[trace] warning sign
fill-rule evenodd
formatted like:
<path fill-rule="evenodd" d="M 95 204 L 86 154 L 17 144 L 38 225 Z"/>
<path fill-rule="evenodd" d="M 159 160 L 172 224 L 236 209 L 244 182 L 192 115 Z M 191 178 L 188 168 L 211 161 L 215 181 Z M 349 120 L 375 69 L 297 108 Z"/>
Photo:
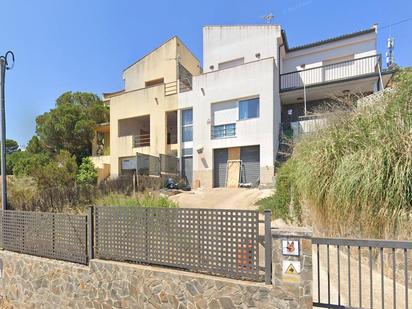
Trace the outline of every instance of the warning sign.
<path fill-rule="evenodd" d="M 283 261 L 283 273 L 289 275 L 298 275 L 301 271 L 301 265 L 299 261 Z"/>
<path fill-rule="evenodd" d="M 296 274 L 298 273 L 294 266 L 291 264 L 290 264 L 287 269 L 286 272 L 286 274 Z"/>

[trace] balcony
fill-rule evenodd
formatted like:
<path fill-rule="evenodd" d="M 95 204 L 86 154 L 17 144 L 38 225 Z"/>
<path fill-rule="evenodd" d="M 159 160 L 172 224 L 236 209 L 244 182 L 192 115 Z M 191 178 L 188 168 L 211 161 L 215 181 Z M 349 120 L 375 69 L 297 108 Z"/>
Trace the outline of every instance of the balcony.
<path fill-rule="evenodd" d="M 138 135 L 133 135 L 133 148 L 141 147 L 145 147 L 150 146 L 150 134 L 140 134 Z"/>
<path fill-rule="evenodd" d="M 236 136 L 236 123 L 230 123 L 232 124 L 228 124 L 212 126 L 212 130 L 211 135 L 212 139 L 220 139 L 234 137 Z"/>
<path fill-rule="evenodd" d="M 379 70 L 381 59 L 380 55 L 374 55 L 356 59 L 334 63 L 322 66 L 286 73 L 280 75 L 280 92 L 293 90 L 301 88 L 311 86 L 340 81 L 348 80 L 361 77 L 379 76 Z"/>
<path fill-rule="evenodd" d="M 294 138 L 298 136 L 299 135 L 318 131 L 320 129 L 324 128 L 327 124 L 328 113 L 323 113 L 325 114 L 315 114 L 304 116 L 300 116 L 298 121 L 292 122 L 290 122 L 290 129 L 292 129 Z"/>

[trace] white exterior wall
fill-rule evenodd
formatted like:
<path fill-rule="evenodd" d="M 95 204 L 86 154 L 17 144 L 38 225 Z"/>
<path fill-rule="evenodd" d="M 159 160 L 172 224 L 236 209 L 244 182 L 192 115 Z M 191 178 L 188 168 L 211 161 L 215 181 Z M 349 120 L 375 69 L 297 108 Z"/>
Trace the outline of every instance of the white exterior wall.
<path fill-rule="evenodd" d="M 272 57 L 277 58 L 278 47 L 277 40 L 280 36 L 281 29 L 279 25 L 241 25 L 237 26 L 205 26 L 203 29 L 203 62 L 204 73 L 211 72 L 210 66 L 214 66 L 214 72 L 219 68 L 217 64 L 241 58 L 244 58 L 244 63 Z M 260 58 L 256 58 L 256 54 L 260 54 Z"/>
<path fill-rule="evenodd" d="M 250 63 L 227 69 L 200 75 L 193 78 L 193 91 L 179 94 L 179 109 L 193 107 L 193 160 L 194 180 L 199 179 L 201 186 L 212 186 L 213 180 L 213 149 L 223 148 L 260 145 L 261 183 L 271 183 L 274 170 L 274 162 L 278 144 L 278 132 L 280 121 L 280 99 L 278 94 L 277 71 L 274 58 L 269 58 L 259 61 Z M 215 103 L 229 101 L 258 95 L 260 99 L 260 111 L 259 118 L 244 120 L 236 120 L 236 137 L 220 139 L 211 139 L 212 111 L 212 104 Z M 233 116 L 230 108 L 228 113 L 221 115 L 229 118 Z M 203 154 L 198 154 L 196 150 L 203 146 Z M 218 121 L 223 122 L 224 117 Z"/>
<path fill-rule="evenodd" d="M 370 56 L 376 54 L 376 33 L 370 33 L 348 39 L 337 41 L 314 47 L 287 53 L 282 60 L 281 67 L 281 73 L 287 73 L 302 69 L 299 67 L 305 63 L 305 70 L 314 67 L 322 66 L 324 61 L 347 56 L 354 55 L 354 59 Z"/>

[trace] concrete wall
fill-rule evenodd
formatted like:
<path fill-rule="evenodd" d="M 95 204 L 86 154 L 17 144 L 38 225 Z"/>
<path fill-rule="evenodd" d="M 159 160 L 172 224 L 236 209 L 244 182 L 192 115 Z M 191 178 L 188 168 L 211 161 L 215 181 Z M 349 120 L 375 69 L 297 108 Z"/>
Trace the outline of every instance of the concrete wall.
<path fill-rule="evenodd" d="M 179 62 L 193 75 L 198 75 L 202 73 L 202 68 L 201 70 L 200 62 L 192 52 L 185 45 L 178 37 L 177 40 L 177 54 L 179 57 Z"/>
<path fill-rule="evenodd" d="M 3 263 L 3 275 L 0 281 L 0 308 L 42 308 L 46 309 L 65 308 L 139 308 L 158 309 L 174 308 L 178 309 L 191 308 L 235 309 L 238 308 L 281 309 L 296 308 L 299 302 L 294 294 L 260 283 L 228 279 L 169 269 L 108 261 L 92 260 L 89 266 L 81 266 L 76 264 L 19 254 L 1 250 L 0 257 Z"/>
<path fill-rule="evenodd" d="M 175 81 L 177 76 L 176 67 L 177 64 L 176 59 L 176 47 L 177 38 L 173 37 L 167 41 L 162 45 L 151 52 L 123 71 L 123 78 L 125 82 L 125 91 L 129 91 L 144 88 L 146 81 L 163 78 L 165 83 Z"/>
<path fill-rule="evenodd" d="M 144 88 L 145 86 L 145 82 L 161 78 L 164 78 L 164 83 L 172 82 L 177 79 L 177 56 L 178 54 L 180 63 L 194 75 L 198 75 L 200 72 L 200 67 L 199 62 L 189 50 L 184 45 L 182 41 L 175 36 L 170 39 L 154 50 L 124 70 L 123 74 L 123 78 L 125 82 L 125 91 L 129 91 Z"/>
<path fill-rule="evenodd" d="M 274 58 L 269 58 L 253 62 L 228 69 L 203 74 L 194 78 L 192 91 L 179 94 L 179 109 L 193 107 L 193 127 L 194 153 L 193 160 L 194 180 L 200 180 L 200 186 L 211 187 L 213 182 L 213 149 L 256 145 L 260 145 L 261 183 L 271 183 L 274 172 L 274 157 L 277 151 L 278 143 L 278 132 L 280 121 L 280 100 L 278 94 L 278 85 L 276 77 L 277 71 Z M 260 118 L 236 121 L 236 138 L 211 139 L 212 111 L 212 104 L 220 102 L 231 101 L 249 97 L 260 97 Z M 195 150 L 201 146 L 204 150 L 202 154 L 198 154 Z"/>
<path fill-rule="evenodd" d="M 157 156 L 160 153 L 166 153 L 167 149 L 166 122 L 166 111 L 177 110 L 177 95 L 164 96 L 164 85 L 159 85 L 125 93 L 111 98 L 110 107 L 110 114 L 111 128 L 110 133 L 111 147 L 111 176 L 116 178 L 119 174 L 119 158 L 122 157 L 134 156 L 137 151 Z M 135 117 L 143 116 L 150 115 L 150 147 L 133 148 L 132 140 L 132 136 L 119 136 L 119 120 Z"/>
<path fill-rule="evenodd" d="M 211 72 L 210 66 L 214 65 L 214 70 L 217 70 L 220 63 L 240 58 L 244 58 L 245 63 L 271 57 L 277 57 L 277 40 L 280 36 L 280 25 L 263 25 L 248 25 L 226 26 L 205 26 L 203 29 L 203 54 L 204 72 Z M 256 54 L 260 54 L 257 58 Z"/>
<path fill-rule="evenodd" d="M 167 154 L 179 148 L 174 146 L 167 145 L 167 131 L 166 112 L 177 110 L 178 106 L 177 94 L 165 96 L 165 89 L 163 84 L 145 88 L 145 82 L 163 77 L 165 83 L 171 82 L 175 82 L 177 78 L 177 64 L 176 59 L 179 58 L 179 62 L 194 75 L 200 74 L 201 70 L 199 62 L 178 37 L 173 37 L 162 45 L 136 62 L 124 71 L 123 77 L 125 81 L 125 92 L 110 98 L 110 118 L 111 164 L 111 177 L 117 177 L 119 174 L 119 158 L 124 157 L 134 156 L 137 151 L 158 156 L 160 153 Z M 145 147 L 133 148 L 132 141 L 132 134 L 122 134 L 125 132 L 119 132 L 119 121 L 123 121 L 123 124 L 127 124 L 123 120 L 146 115 L 150 115 L 150 147 Z"/>

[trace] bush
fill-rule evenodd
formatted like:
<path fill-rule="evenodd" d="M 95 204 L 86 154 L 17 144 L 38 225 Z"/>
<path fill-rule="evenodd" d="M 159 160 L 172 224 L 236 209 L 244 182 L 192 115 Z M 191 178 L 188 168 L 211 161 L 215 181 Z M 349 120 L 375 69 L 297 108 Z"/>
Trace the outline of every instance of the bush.
<path fill-rule="evenodd" d="M 288 175 L 287 186 L 294 191 L 292 198 L 307 203 L 329 234 L 349 236 L 353 235 L 371 237 L 395 237 L 401 234 L 406 235 L 412 232 L 409 219 L 412 208 L 412 70 L 403 70 L 396 78 L 395 91 L 385 94 L 382 99 L 370 106 L 350 112 L 343 112 L 333 119 L 327 127 L 315 133 L 306 136 L 297 142 L 290 162 L 280 168 L 279 175 Z M 284 198 L 282 190 L 274 196 L 278 208 L 283 209 L 291 201 Z"/>
<path fill-rule="evenodd" d="M 293 161 L 288 161 L 282 167 L 277 174 L 276 182 L 275 187 L 275 194 L 260 200 L 256 203 L 259 207 L 259 211 L 263 212 L 265 210 L 271 210 L 272 214 L 272 218 L 276 219 L 280 218 L 287 222 L 301 222 L 301 207 L 299 203 L 295 198 L 293 192 L 295 189 L 293 183 L 291 179 L 291 174 L 293 170 Z"/>
<path fill-rule="evenodd" d="M 68 186 L 73 186 L 75 182 L 77 171 L 77 165 L 75 157 L 68 152 L 63 150 L 52 160 L 46 165 L 42 168 L 36 168 L 31 174 L 36 180 L 39 187 L 44 188 L 50 188 Z"/>
<path fill-rule="evenodd" d="M 96 184 L 98 175 L 97 176 L 97 171 L 94 166 L 94 165 L 89 157 L 84 157 L 86 158 L 83 158 L 76 177 L 76 182 L 79 184 L 87 184 L 91 185 Z"/>
<path fill-rule="evenodd" d="M 13 174 L 17 176 L 31 176 L 37 169 L 41 169 L 45 167 L 51 160 L 51 159 L 47 154 L 43 153 L 33 154 L 25 151 L 15 153 L 10 156 L 10 168 L 12 168 Z"/>
<path fill-rule="evenodd" d="M 110 194 L 102 197 L 97 200 L 95 204 L 98 206 L 120 206 L 143 207 L 150 207 L 173 208 L 177 208 L 178 206 L 176 203 L 170 200 L 166 197 L 158 196 L 152 193 L 148 193 L 141 195 L 136 198 L 128 195 L 115 193 Z"/>

